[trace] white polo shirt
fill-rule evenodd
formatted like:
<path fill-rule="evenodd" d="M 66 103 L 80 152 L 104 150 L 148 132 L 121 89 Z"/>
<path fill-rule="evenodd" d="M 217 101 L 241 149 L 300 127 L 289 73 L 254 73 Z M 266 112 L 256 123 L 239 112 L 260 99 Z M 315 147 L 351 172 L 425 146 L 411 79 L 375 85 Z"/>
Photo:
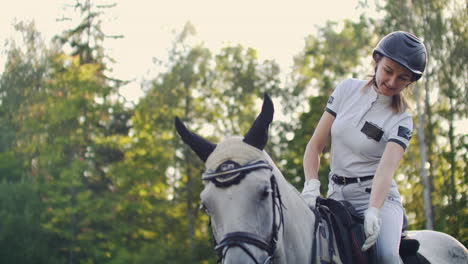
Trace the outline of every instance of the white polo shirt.
<path fill-rule="evenodd" d="M 327 106 L 325 110 L 336 117 L 331 128 L 331 170 L 330 175 L 336 174 L 340 176 L 351 177 L 360 177 L 374 175 L 387 143 L 391 141 L 400 144 L 405 150 L 409 143 L 413 128 L 412 118 L 406 111 L 401 113 L 395 113 L 391 107 L 391 96 L 385 96 L 377 93 L 372 87 L 366 91 L 361 90 L 368 81 L 353 79 L 347 79 L 338 85 L 328 101 Z"/>

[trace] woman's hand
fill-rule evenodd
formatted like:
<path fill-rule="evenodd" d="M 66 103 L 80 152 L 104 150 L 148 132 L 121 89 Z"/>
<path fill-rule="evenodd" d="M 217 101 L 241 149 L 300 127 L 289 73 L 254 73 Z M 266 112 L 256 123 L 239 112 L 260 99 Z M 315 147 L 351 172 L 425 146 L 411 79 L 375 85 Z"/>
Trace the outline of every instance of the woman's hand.
<path fill-rule="evenodd" d="M 364 217 L 364 227 L 365 233 L 367 238 L 362 247 L 362 251 L 366 251 L 367 250 L 375 244 L 380 233 L 381 223 L 381 219 L 379 213 L 380 209 L 375 207 L 371 207 L 366 210 Z"/>
<path fill-rule="evenodd" d="M 304 183 L 304 188 L 301 194 L 301 195 L 306 202 L 310 208 L 315 209 L 317 197 L 320 196 L 320 181 L 317 179 L 310 179 Z"/>

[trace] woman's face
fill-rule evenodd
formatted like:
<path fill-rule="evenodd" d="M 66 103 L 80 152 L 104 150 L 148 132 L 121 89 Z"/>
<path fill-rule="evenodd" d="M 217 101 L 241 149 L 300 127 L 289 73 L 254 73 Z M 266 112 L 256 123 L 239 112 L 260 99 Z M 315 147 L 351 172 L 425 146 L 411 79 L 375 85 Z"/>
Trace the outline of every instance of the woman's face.
<path fill-rule="evenodd" d="M 412 73 L 408 70 L 396 62 L 386 57 L 380 57 L 377 61 L 376 77 L 377 92 L 386 96 L 392 96 L 398 94 L 405 88 L 412 83 Z"/>

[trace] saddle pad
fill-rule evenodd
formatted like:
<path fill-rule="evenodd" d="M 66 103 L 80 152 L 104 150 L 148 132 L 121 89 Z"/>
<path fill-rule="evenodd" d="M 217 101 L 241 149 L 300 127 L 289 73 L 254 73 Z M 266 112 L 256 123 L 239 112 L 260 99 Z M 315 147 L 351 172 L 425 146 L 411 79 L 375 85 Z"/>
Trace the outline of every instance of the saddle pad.
<path fill-rule="evenodd" d="M 363 219 L 359 217 L 350 203 L 346 201 L 340 201 L 318 197 L 316 207 L 318 214 L 322 216 L 332 227 L 341 260 L 344 263 L 362 264 L 373 263 L 374 256 L 372 248 L 365 252 L 361 252 L 361 247 L 365 240 L 365 235 L 362 223 L 363 223 Z"/>
<path fill-rule="evenodd" d="M 400 244 L 399 253 L 401 257 L 410 256 L 411 256 L 415 255 L 418 250 L 420 245 L 419 242 L 419 241 L 405 237 L 402 237 Z"/>
<path fill-rule="evenodd" d="M 430 264 L 430 263 L 424 256 L 419 253 L 417 253 L 413 255 L 404 256 L 404 257 L 402 256 L 403 263 L 406 264 Z"/>

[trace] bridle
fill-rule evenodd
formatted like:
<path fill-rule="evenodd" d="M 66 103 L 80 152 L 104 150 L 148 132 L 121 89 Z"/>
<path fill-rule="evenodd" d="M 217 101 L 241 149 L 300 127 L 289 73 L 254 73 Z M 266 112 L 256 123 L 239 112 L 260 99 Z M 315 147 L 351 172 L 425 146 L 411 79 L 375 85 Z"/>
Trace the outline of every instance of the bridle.
<path fill-rule="evenodd" d="M 215 244 L 215 249 L 219 257 L 218 262 L 222 262 L 225 257 L 228 250 L 233 247 L 240 247 L 256 264 L 260 264 L 245 244 L 252 245 L 268 253 L 268 256 L 263 264 L 273 263 L 278 237 L 279 230 L 283 224 L 283 212 L 284 206 L 282 203 L 278 185 L 272 172 L 270 179 L 270 189 L 267 191 L 271 194 L 272 200 L 273 220 L 271 238 L 269 242 L 257 234 L 239 231 L 225 234 L 218 244 L 214 238 Z M 234 184 L 239 184 L 249 172 L 260 169 L 269 169 L 271 172 L 273 168 L 266 161 L 260 161 L 253 163 L 249 163 L 241 167 L 238 163 L 231 161 L 227 161 L 220 165 L 215 172 L 207 172 L 202 175 L 203 180 L 213 182 L 217 187 L 226 188 Z M 277 210 L 279 214 L 279 223 L 276 223 L 277 214 Z"/>
<path fill-rule="evenodd" d="M 219 258 L 218 263 L 222 262 L 225 257 L 228 250 L 233 247 L 238 247 L 244 251 L 256 264 L 260 264 L 246 245 L 252 245 L 268 253 L 268 256 L 262 264 L 272 264 L 274 260 L 274 254 L 276 249 L 278 238 L 278 234 L 284 222 L 283 213 L 284 206 L 282 202 L 277 182 L 272 172 L 270 179 L 270 187 L 268 191 L 271 195 L 272 200 L 273 220 L 271 235 L 269 242 L 255 233 L 243 232 L 241 231 L 226 233 L 218 243 L 214 238 L 215 248 Z M 239 183 L 245 178 L 247 174 L 255 170 L 264 169 L 273 170 L 272 166 L 265 161 L 259 161 L 241 166 L 237 163 L 233 161 L 227 161 L 222 164 L 213 172 L 207 172 L 202 175 L 203 180 L 213 182 L 217 187 L 226 188 Z M 277 223 L 277 217 L 279 217 L 279 223 Z"/>

